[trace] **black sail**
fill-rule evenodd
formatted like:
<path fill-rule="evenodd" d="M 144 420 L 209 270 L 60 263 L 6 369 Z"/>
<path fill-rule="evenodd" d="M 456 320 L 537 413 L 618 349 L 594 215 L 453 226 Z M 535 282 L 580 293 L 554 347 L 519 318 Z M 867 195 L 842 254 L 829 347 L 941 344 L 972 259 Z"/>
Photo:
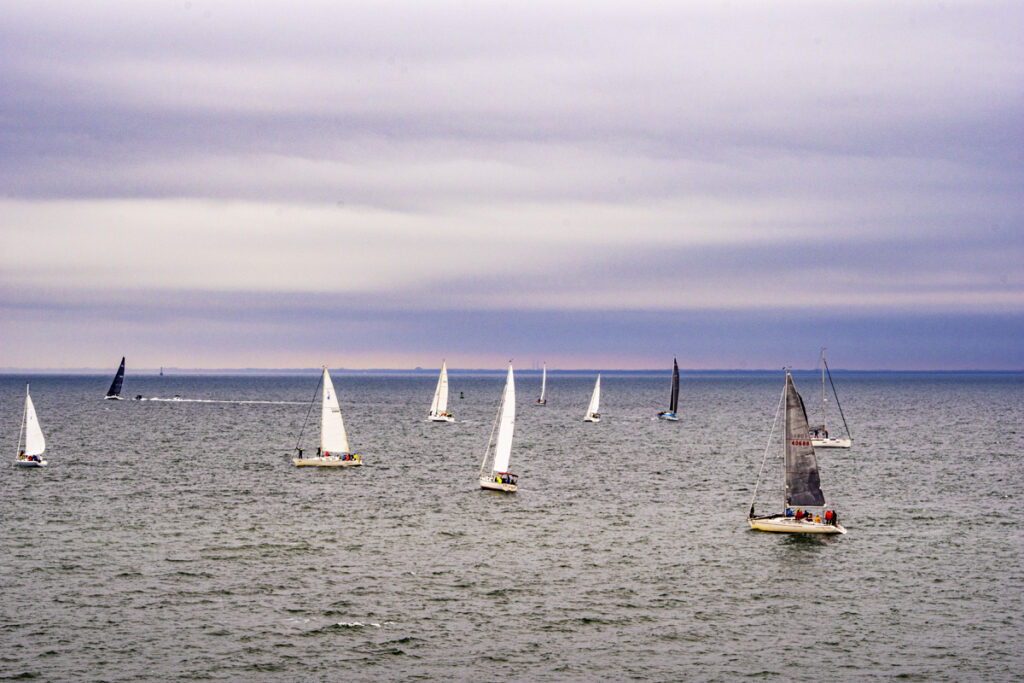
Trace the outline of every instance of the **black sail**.
<path fill-rule="evenodd" d="M 679 382 L 679 374 L 677 361 L 674 357 L 673 366 L 672 383 L 669 412 L 676 414 L 678 406 Z"/>
<path fill-rule="evenodd" d="M 125 358 L 122 357 L 121 363 L 106 395 L 107 397 L 119 396 L 121 391 L 124 377 L 125 367 Z"/>
<path fill-rule="evenodd" d="M 814 449 L 810 441 L 808 422 L 803 401 L 796 389 L 789 373 L 787 371 L 786 384 L 785 452 L 786 485 L 786 503 L 788 507 L 825 506 L 825 498 L 820 486 L 820 478 Z"/>

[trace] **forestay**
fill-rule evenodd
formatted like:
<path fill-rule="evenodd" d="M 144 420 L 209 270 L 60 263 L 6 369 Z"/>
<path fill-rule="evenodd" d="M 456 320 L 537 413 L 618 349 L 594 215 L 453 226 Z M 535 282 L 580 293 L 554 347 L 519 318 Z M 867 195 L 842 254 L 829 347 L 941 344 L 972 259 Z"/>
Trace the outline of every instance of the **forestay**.
<path fill-rule="evenodd" d="M 787 371 L 786 390 L 785 446 L 784 452 L 786 476 L 786 507 L 812 507 L 825 505 L 825 498 L 820 486 L 820 478 L 814 449 L 810 441 L 808 422 L 803 400 L 796 390 L 791 377 Z"/>
<path fill-rule="evenodd" d="M 325 367 L 323 375 L 323 389 L 321 435 L 321 448 L 324 453 L 338 454 L 349 453 L 350 449 L 338 401 L 328 370 Z"/>

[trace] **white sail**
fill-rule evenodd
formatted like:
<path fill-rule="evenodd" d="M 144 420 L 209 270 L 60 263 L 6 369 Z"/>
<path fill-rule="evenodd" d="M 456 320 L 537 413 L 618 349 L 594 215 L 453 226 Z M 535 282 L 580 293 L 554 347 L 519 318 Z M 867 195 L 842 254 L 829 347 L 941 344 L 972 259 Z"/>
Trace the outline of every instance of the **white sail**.
<path fill-rule="evenodd" d="M 448 378 L 446 368 L 446 361 L 443 361 L 441 370 L 435 391 L 429 414 L 431 417 L 435 416 L 439 416 L 447 413 L 448 395 L 449 391 L 448 384 Z"/>
<path fill-rule="evenodd" d="M 497 436 L 492 472 L 507 472 L 510 459 L 515 419 L 515 393 L 513 369 L 510 363 L 502 401 L 502 407 Z"/>
<path fill-rule="evenodd" d="M 338 455 L 351 452 L 346 433 L 338 401 L 328 370 L 324 367 L 323 376 L 322 419 L 321 424 L 321 448 L 323 453 Z"/>
<path fill-rule="evenodd" d="M 586 416 L 588 417 L 599 413 L 600 389 L 600 374 L 599 374 L 595 383 L 595 386 L 587 409 Z"/>
<path fill-rule="evenodd" d="M 38 420 L 31 397 L 26 390 L 25 419 L 25 444 L 24 451 L 25 455 L 33 456 L 43 454 L 45 447 L 45 439 Z"/>
<path fill-rule="evenodd" d="M 544 363 L 542 371 L 542 384 L 539 401 L 540 403 L 544 403 L 546 400 L 546 363 Z"/>

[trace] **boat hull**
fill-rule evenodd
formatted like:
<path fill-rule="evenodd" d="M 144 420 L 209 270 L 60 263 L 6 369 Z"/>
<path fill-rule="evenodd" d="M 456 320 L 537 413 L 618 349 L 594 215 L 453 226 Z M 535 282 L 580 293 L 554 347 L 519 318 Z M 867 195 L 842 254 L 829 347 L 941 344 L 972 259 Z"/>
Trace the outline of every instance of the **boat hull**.
<path fill-rule="evenodd" d="M 454 422 L 454 417 L 449 415 L 429 415 L 429 420 L 433 422 Z"/>
<path fill-rule="evenodd" d="M 482 489 L 493 490 L 507 492 L 515 492 L 517 489 L 517 485 L 499 482 L 490 477 L 483 476 L 485 477 L 480 477 L 479 482 Z"/>
<path fill-rule="evenodd" d="M 591 416 L 586 416 L 583 421 L 586 422 L 596 423 L 600 422 L 601 417 L 597 416 L 589 415 Z"/>
<path fill-rule="evenodd" d="M 846 530 L 841 524 L 829 524 L 822 522 L 809 521 L 805 519 L 798 520 L 794 517 L 787 517 L 782 515 L 748 519 L 751 529 L 755 530 L 779 533 L 832 534 L 845 534 Z"/>
<path fill-rule="evenodd" d="M 820 439 L 812 438 L 811 441 L 812 446 L 816 448 L 851 448 L 852 444 L 852 439 L 848 438 L 832 438 Z"/>
<path fill-rule="evenodd" d="M 303 458 L 293 458 L 293 463 L 298 467 L 353 467 L 362 465 L 361 459 L 353 459 L 347 460 L 334 456 L 321 457 Z"/>
<path fill-rule="evenodd" d="M 21 467 L 42 467 L 47 465 L 47 461 L 43 460 L 35 461 L 37 460 L 22 460 L 20 459 L 15 461 L 15 465 Z"/>
<path fill-rule="evenodd" d="M 123 400 L 121 396 L 117 395 L 109 395 L 104 397 L 105 400 L 116 400 L 118 401 Z"/>
<path fill-rule="evenodd" d="M 674 414 L 666 412 L 667 413 L 659 413 L 657 417 L 661 420 L 672 421 L 678 421 L 679 418 Z"/>
<path fill-rule="evenodd" d="M 543 400 L 540 399 L 536 400 L 534 405 L 541 406 L 543 406 L 547 403 L 546 399 Z"/>

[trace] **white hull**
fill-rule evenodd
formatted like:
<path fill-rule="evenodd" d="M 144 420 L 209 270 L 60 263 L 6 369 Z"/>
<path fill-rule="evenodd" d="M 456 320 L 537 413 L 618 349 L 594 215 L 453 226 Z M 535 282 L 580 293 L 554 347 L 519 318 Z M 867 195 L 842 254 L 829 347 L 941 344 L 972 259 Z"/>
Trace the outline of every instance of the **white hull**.
<path fill-rule="evenodd" d="M 671 413 L 659 413 L 657 417 L 661 420 L 672 421 L 678 421 L 679 418 L 675 415 Z"/>
<path fill-rule="evenodd" d="M 450 415 L 430 415 L 429 420 L 433 422 L 454 422 L 454 417 Z"/>
<path fill-rule="evenodd" d="M 123 400 L 121 396 L 119 395 L 114 395 L 112 396 L 105 396 L 104 399 L 107 400 L 119 400 L 117 401 Z"/>
<path fill-rule="evenodd" d="M 47 465 L 47 461 L 43 460 L 37 461 L 24 459 L 20 459 L 15 461 L 15 466 L 26 467 L 41 467 Z"/>
<path fill-rule="evenodd" d="M 543 400 L 540 399 L 536 400 L 534 405 L 541 406 L 547 405 L 546 404 L 546 399 Z"/>
<path fill-rule="evenodd" d="M 798 520 L 794 517 L 787 517 L 782 515 L 768 517 L 756 518 L 747 518 L 752 529 L 770 532 L 783 533 L 837 534 L 845 534 L 846 530 L 842 525 L 819 522 L 805 519 Z"/>
<path fill-rule="evenodd" d="M 848 438 L 834 438 L 818 439 L 812 438 L 811 441 L 812 446 L 816 448 L 851 448 L 852 444 L 852 439 Z"/>
<path fill-rule="evenodd" d="M 600 422 L 600 417 L 591 415 L 590 416 L 586 416 L 584 419 L 585 422 L 589 422 L 596 423 Z"/>
<path fill-rule="evenodd" d="M 508 492 L 515 492 L 517 488 L 516 484 L 509 484 L 496 481 L 493 477 L 485 476 L 481 476 L 479 479 L 480 486 L 484 489 Z"/>
<path fill-rule="evenodd" d="M 337 456 L 319 456 L 321 457 L 301 458 L 293 458 L 293 463 L 299 467 L 309 466 L 316 467 L 345 467 L 362 466 L 362 461 L 357 455 L 355 459 L 345 460 Z"/>

